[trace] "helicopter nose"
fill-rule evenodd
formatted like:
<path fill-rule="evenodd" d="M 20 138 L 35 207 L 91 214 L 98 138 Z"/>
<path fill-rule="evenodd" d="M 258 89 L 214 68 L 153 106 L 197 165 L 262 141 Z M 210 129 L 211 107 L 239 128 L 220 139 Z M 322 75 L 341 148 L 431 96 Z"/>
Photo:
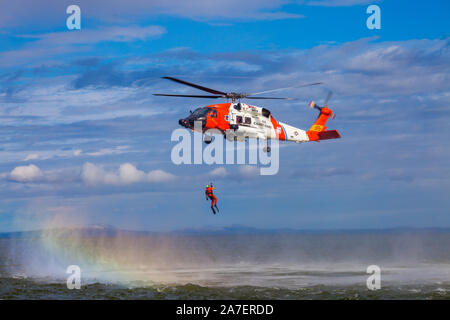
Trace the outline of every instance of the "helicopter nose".
<path fill-rule="evenodd" d="M 180 125 L 184 127 L 187 127 L 187 121 L 184 119 L 180 119 L 179 122 Z"/>

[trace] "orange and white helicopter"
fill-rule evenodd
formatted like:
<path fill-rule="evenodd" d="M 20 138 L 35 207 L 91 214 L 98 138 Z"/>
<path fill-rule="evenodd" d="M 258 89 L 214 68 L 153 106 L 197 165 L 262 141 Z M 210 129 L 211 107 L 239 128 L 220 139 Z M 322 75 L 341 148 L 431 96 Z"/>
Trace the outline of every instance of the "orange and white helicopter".
<path fill-rule="evenodd" d="M 209 130 L 216 129 L 228 139 L 233 139 L 236 141 L 243 141 L 247 138 L 254 138 L 267 140 L 267 145 L 264 151 L 269 152 L 268 140 L 273 139 L 277 139 L 283 141 L 292 141 L 298 143 L 312 141 L 316 141 L 340 138 L 340 134 L 335 130 L 327 130 L 326 123 L 330 116 L 333 120 L 335 116 L 332 110 L 328 108 L 327 104 L 332 94 L 330 91 L 322 108 L 312 101 L 308 105 L 320 111 L 319 115 L 310 129 L 306 131 L 276 120 L 268 109 L 250 105 L 240 102 L 241 99 L 260 99 L 295 100 L 291 98 L 265 97 L 254 97 L 257 95 L 287 89 L 283 88 L 248 94 L 244 93 L 226 93 L 172 77 L 162 77 L 165 79 L 171 80 L 209 93 L 213 95 L 156 94 L 153 95 L 158 96 L 180 97 L 197 98 L 222 98 L 231 99 L 231 103 L 223 103 L 210 105 L 198 108 L 187 117 L 179 120 L 179 124 L 184 127 L 194 130 L 194 123 L 199 120 L 202 124 L 200 130 L 204 133 Z M 212 135 L 204 134 L 204 142 L 208 144 L 212 141 Z M 322 84 L 319 82 L 292 87 L 289 88 L 297 88 Z"/>

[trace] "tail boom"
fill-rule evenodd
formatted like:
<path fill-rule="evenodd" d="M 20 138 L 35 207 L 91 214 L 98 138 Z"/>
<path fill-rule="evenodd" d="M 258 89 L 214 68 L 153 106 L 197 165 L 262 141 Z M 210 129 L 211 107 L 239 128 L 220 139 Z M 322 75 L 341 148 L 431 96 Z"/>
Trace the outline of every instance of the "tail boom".
<path fill-rule="evenodd" d="M 325 106 L 320 109 L 320 115 L 315 122 L 311 127 L 306 133 L 310 141 L 315 141 L 333 139 L 341 138 L 340 134 L 335 130 L 326 130 L 327 128 L 325 125 L 327 121 L 332 114 L 332 110 Z"/>

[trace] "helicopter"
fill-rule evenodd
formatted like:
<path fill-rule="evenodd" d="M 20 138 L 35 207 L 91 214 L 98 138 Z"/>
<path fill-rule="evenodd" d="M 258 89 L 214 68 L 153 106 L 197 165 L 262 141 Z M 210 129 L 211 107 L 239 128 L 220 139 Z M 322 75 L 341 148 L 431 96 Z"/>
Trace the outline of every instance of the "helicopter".
<path fill-rule="evenodd" d="M 298 143 L 342 138 L 337 130 L 327 130 L 326 123 L 329 118 L 335 119 L 335 113 L 328 107 L 328 102 L 332 95 L 330 90 L 322 107 L 310 100 L 309 106 L 319 111 L 319 115 L 309 130 L 304 130 L 276 120 L 268 109 L 243 103 L 240 99 L 255 99 L 264 100 L 268 99 L 283 100 L 296 100 L 292 98 L 268 97 L 255 96 L 290 88 L 298 88 L 323 84 L 321 82 L 311 83 L 292 87 L 276 89 L 253 93 L 224 92 L 172 77 L 167 76 L 163 78 L 210 93 L 210 95 L 195 95 L 154 93 L 153 95 L 158 96 L 215 99 L 224 98 L 232 102 L 214 104 L 198 108 L 190 113 L 187 117 L 179 120 L 179 125 L 189 129 L 201 131 L 204 135 L 203 141 L 207 144 L 212 143 L 213 136 L 206 131 L 214 129 L 224 135 L 225 138 L 231 141 L 244 141 L 248 138 L 262 139 L 267 141 L 267 145 L 264 149 L 265 152 L 271 152 L 268 141 L 272 139 L 277 139 L 281 141 L 290 141 Z M 197 128 L 194 123 L 202 123 Z"/>

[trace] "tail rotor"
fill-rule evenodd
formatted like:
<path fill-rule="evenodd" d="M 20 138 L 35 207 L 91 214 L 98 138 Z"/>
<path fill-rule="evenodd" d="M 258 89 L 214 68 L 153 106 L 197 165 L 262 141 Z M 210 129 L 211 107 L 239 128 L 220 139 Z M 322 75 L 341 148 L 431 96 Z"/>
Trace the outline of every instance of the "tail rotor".
<path fill-rule="evenodd" d="M 323 105 L 322 107 L 318 105 L 313 101 L 310 101 L 308 105 L 312 108 L 315 109 L 319 110 L 319 117 L 321 112 L 324 107 L 328 107 L 328 103 L 331 98 L 333 94 L 332 90 L 331 92 L 330 90 L 327 95 Z M 336 115 L 334 112 L 330 115 L 331 119 L 335 119 Z"/>
<path fill-rule="evenodd" d="M 332 96 L 333 94 L 333 92 L 331 91 L 329 91 L 326 98 L 324 102 L 324 106 L 328 106 L 328 102 Z"/>

